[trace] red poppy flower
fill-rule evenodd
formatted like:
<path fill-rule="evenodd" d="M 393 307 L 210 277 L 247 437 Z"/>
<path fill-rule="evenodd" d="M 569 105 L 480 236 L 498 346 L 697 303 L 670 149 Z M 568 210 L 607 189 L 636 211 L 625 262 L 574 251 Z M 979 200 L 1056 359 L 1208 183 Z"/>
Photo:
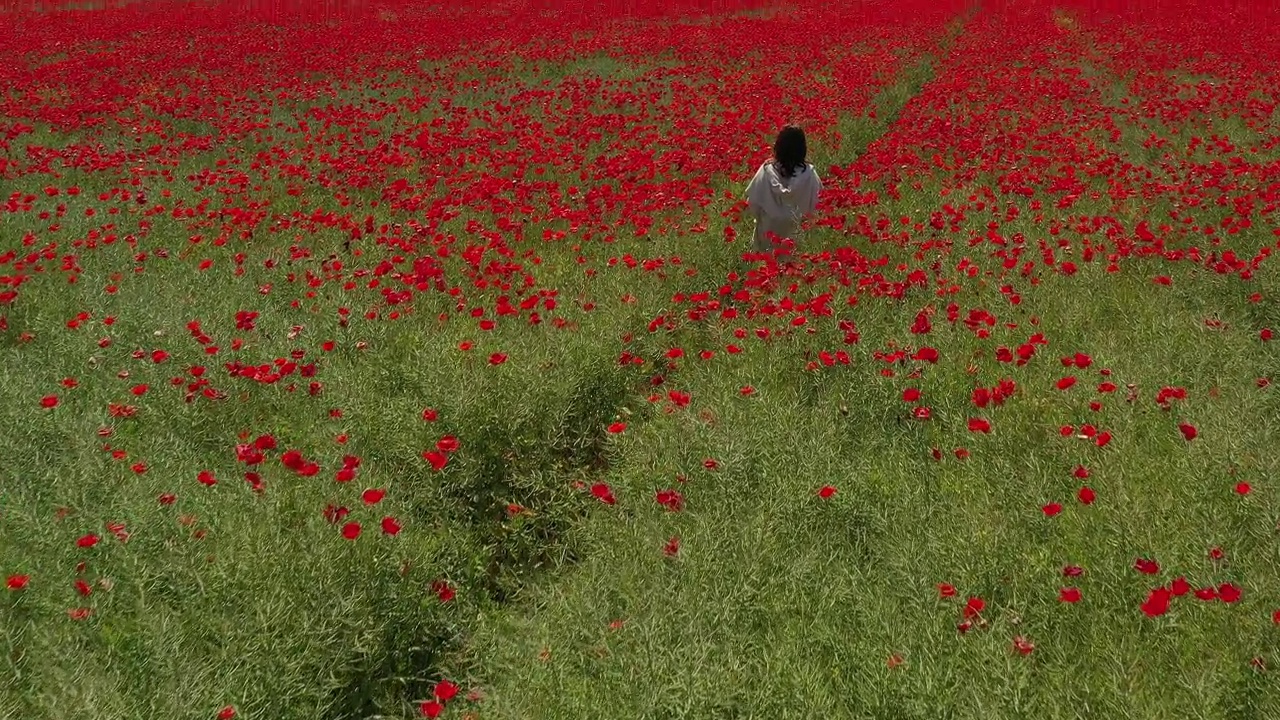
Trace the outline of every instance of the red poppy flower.
<path fill-rule="evenodd" d="M 428 461 L 434 470 L 439 471 L 445 467 L 448 461 L 448 456 L 437 450 L 428 450 L 423 453 L 423 458 Z"/>
<path fill-rule="evenodd" d="M 1149 617 L 1157 617 L 1164 614 L 1168 611 L 1171 597 L 1171 593 L 1169 589 L 1162 586 L 1151 591 L 1141 607 L 1143 613 Z"/>
<path fill-rule="evenodd" d="M 669 511 L 676 512 L 680 511 L 684 505 L 684 499 L 681 493 L 674 489 L 658 490 L 656 496 L 656 501 Z"/>
<path fill-rule="evenodd" d="M 456 591 L 451 583 L 443 579 L 439 579 L 432 582 L 431 586 L 432 590 L 437 596 L 440 601 L 446 603 L 452 601 L 456 596 Z"/>
<path fill-rule="evenodd" d="M 1061 589 L 1059 593 L 1059 599 L 1063 602 L 1073 604 L 1079 602 L 1082 597 L 1081 591 L 1075 587 L 1067 587 Z"/>
<path fill-rule="evenodd" d="M 341 531 L 344 538 L 348 540 L 355 540 L 361 535 L 362 528 L 359 522 L 354 521 L 344 524 Z"/>
<path fill-rule="evenodd" d="M 605 504 L 612 505 L 616 503 L 616 500 L 607 484 L 603 483 L 594 483 L 591 488 L 591 494 Z"/>
<path fill-rule="evenodd" d="M 383 533 L 389 536 L 396 536 L 401 530 L 401 526 L 397 519 L 388 515 L 382 519 L 380 524 Z"/>
<path fill-rule="evenodd" d="M 459 689 L 457 685 L 446 679 L 437 683 L 433 691 L 434 697 L 442 703 L 446 703 L 453 699 L 457 694 Z"/>
<path fill-rule="evenodd" d="M 1151 575 L 1157 574 L 1159 571 L 1159 566 L 1156 561 L 1146 558 L 1138 558 L 1134 564 L 1134 568 L 1141 573 Z"/>
<path fill-rule="evenodd" d="M 838 489 L 830 485 L 824 485 L 817 492 L 818 496 L 823 499 L 828 499 L 834 496 Z"/>
<path fill-rule="evenodd" d="M 1242 595 L 1242 590 L 1237 586 L 1229 582 L 1220 585 L 1217 590 L 1218 597 L 1223 601 L 1230 604 L 1239 601 Z"/>
<path fill-rule="evenodd" d="M 680 547 L 680 541 L 678 537 L 673 536 L 664 544 L 663 550 L 664 556 L 673 557 L 679 553 Z"/>
<path fill-rule="evenodd" d="M 970 597 L 967 602 L 963 611 L 963 618 L 970 619 L 979 615 L 985 608 L 985 601 L 979 597 Z"/>

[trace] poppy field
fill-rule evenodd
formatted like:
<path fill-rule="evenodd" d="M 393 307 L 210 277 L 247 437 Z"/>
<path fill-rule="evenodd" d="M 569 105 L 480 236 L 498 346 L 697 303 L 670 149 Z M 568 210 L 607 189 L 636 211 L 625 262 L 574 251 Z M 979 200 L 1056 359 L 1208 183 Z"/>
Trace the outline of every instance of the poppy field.
<path fill-rule="evenodd" d="M 979 0 L 695 0 L 313 3 L 38 2 L 0 10 L 0 555 L 0 718 L 340 720 L 374 718 L 1274 718 L 1280 716 L 1280 258 L 1280 46 L 1271 37 L 1280 8 L 1260 1 Z M 742 191 L 785 123 L 801 124 L 825 191 L 803 235 L 756 254 Z"/>

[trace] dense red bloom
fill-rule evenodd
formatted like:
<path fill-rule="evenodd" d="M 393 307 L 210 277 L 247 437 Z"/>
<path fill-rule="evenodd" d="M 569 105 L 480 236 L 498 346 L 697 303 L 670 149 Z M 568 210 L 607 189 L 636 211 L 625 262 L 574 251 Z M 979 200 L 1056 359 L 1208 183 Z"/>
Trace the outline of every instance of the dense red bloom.
<path fill-rule="evenodd" d="M 59 402 L 57 395 L 47 395 L 41 399 L 40 403 L 43 408 L 53 408 L 57 406 Z"/>
<path fill-rule="evenodd" d="M 344 524 L 341 531 L 344 538 L 348 540 L 355 540 L 361 535 L 362 528 L 359 522 L 352 521 Z"/>
<path fill-rule="evenodd" d="M 1060 601 L 1073 604 L 1079 602 L 1082 597 L 1081 591 L 1075 587 L 1068 587 L 1060 589 L 1059 596 Z"/>
<path fill-rule="evenodd" d="M 607 431 L 611 434 L 617 434 L 621 433 L 626 430 L 627 424 L 620 422 L 614 422 L 608 426 Z"/>
<path fill-rule="evenodd" d="M 217 715 L 217 720 L 231 720 L 237 716 L 237 712 L 234 706 L 228 705 L 220 710 Z"/>
<path fill-rule="evenodd" d="M 1198 435 L 1198 431 L 1196 427 L 1187 423 L 1180 423 L 1179 429 L 1185 439 L 1188 441 L 1194 440 Z"/>
<path fill-rule="evenodd" d="M 1251 484 L 1245 482 L 1240 482 L 1235 485 L 1235 492 L 1240 495 L 1244 496 L 1249 494 L 1252 490 Z"/>
<path fill-rule="evenodd" d="M 939 583 L 937 587 L 941 598 L 949 598 L 957 595 L 957 589 L 952 585 L 945 583 Z"/>
<path fill-rule="evenodd" d="M 1050 503 L 1045 505 L 1042 509 L 1043 514 L 1047 517 L 1053 517 L 1061 513 L 1063 507 L 1058 503 Z"/>
<path fill-rule="evenodd" d="M 437 718 L 444 712 L 444 706 L 438 701 L 433 699 L 421 703 L 420 707 L 420 711 L 422 715 L 430 720 Z"/>
<path fill-rule="evenodd" d="M 371 488 L 364 490 L 361 496 L 365 505 L 374 505 L 380 502 L 386 495 L 386 490 L 379 488 Z"/>
<path fill-rule="evenodd" d="M 76 542 L 77 547 L 86 549 L 91 548 L 98 544 L 100 540 L 99 536 L 91 533 L 79 538 Z"/>
<path fill-rule="evenodd" d="M 991 429 L 991 423 L 985 419 L 979 418 L 971 418 L 968 422 L 968 428 L 970 432 L 981 433 L 989 433 Z"/>
<path fill-rule="evenodd" d="M 200 484 L 207 486 L 213 486 L 217 484 L 216 479 L 212 473 L 206 470 L 202 470 L 197 475 L 197 479 Z"/>
<path fill-rule="evenodd" d="M 829 485 L 823 485 L 817 492 L 818 496 L 823 499 L 828 499 L 834 496 L 838 492 L 836 487 Z"/>
<path fill-rule="evenodd" d="M 30 579 L 30 575 L 22 574 L 15 574 L 7 577 L 6 582 L 7 589 L 13 591 L 22 590 L 28 586 Z"/>
<path fill-rule="evenodd" d="M 396 518 L 389 516 L 382 518 L 380 525 L 383 533 L 389 536 L 395 536 L 402 530 L 400 523 Z"/>
<path fill-rule="evenodd" d="M 1086 505 L 1092 504 L 1096 498 L 1096 492 L 1086 485 L 1078 490 L 1077 496 L 1080 502 Z"/>

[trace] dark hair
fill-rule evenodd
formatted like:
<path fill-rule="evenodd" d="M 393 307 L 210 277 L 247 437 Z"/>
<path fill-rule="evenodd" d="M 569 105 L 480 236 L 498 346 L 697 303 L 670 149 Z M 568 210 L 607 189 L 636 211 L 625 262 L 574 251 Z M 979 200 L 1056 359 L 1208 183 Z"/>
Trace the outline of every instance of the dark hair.
<path fill-rule="evenodd" d="M 779 133 L 775 141 L 773 149 L 775 167 L 779 169 L 783 177 L 790 178 L 806 166 L 807 145 L 804 132 L 800 127 L 793 125 L 787 125 Z"/>

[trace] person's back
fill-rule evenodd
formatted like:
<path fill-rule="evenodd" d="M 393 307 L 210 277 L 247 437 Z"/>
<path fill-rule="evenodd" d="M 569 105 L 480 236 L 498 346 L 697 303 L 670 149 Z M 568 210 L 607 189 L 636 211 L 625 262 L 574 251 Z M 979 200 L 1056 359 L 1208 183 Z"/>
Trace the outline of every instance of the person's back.
<path fill-rule="evenodd" d="M 803 132 L 799 127 L 787 126 L 780 133 L 774 146 L 774 158 L 760 167 L 746 188 L 749 209 L 756 221 L 753 248 L 754 252 L 767 252 L 770 248 L 768 234 L 772 233 L 779 238 L 795 238 L 799 231 L 802 219 L 815 212 L 822 184 L 813 166 L 805 162 L 807 148 Z"/>

